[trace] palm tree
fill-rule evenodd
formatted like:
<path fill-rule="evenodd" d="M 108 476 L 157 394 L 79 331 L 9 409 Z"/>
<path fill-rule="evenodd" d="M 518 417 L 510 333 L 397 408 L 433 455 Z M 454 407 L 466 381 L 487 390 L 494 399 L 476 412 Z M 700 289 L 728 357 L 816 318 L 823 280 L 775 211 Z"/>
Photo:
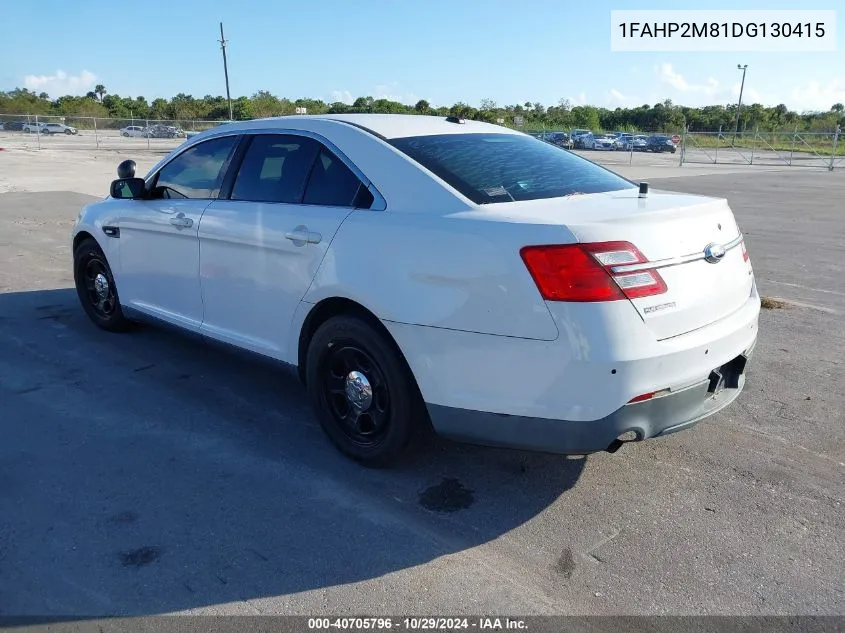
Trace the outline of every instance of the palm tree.
<path fill-rule="evenodd" d="M 104 86 L 105 85 L 99 84 L 97 85 L 96 85 L 93 91 L 98 97 L 101 102 L 103 98 L 107 91 Z"/>

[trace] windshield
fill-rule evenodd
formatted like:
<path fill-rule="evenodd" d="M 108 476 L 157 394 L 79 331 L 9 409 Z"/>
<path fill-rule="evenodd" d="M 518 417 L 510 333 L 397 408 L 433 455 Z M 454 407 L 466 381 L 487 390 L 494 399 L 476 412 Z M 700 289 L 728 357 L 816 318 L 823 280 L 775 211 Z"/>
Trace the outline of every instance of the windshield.
<path fill-rule="evenodd" d="M 475 203 L 480 204 L 562 197 L 576 194 L 599 193 L 634 188 L 633 184 L 619 176 L 589 161 L 558 147 L 524 135 L 490 133 L 486 134 L 454 134 L 399 138 L 388 141 L 396 148 L 436 175 Z"/>

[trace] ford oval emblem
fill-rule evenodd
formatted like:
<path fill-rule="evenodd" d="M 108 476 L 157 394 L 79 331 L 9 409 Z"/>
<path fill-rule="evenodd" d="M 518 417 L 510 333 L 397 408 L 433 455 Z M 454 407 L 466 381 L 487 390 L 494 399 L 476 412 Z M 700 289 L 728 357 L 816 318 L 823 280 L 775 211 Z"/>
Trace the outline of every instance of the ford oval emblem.
<path fill-rule="evenodd" d="M 715 264 L 720 262 L 725 255 L 726 251 L 723 245 L 715 243 L 711 243 L 704 248 L 704 256 L 706 262 Z"/>

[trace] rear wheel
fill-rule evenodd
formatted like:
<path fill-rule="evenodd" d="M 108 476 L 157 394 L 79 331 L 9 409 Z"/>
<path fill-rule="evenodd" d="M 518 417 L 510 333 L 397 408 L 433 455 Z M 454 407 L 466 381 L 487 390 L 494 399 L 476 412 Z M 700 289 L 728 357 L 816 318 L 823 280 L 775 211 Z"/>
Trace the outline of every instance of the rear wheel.
<path fill-rule="evenodd" d="M 113 332 L 120 332 L 129 329 L 131 323 L 124 315 L 121 308 L 115 282 L 109 264 L 95 239 L 89 238 L 80 243 L 74 252 L 74 277 L 77 293 L 82 307 L 91 320 L 100 328 Z"/>
<path fill-rule="evenodd" d="M 391 341 L 361 317 L 343 315 L 330 318 L 317 329 L 309 344 L 306 362 L 306 386 L 323 430 L 342 453 L 369 466 L 387 466 L 395 462 L 418 443 L 428 424 L 425 407 L 413 376 L 404 359 Z"/>

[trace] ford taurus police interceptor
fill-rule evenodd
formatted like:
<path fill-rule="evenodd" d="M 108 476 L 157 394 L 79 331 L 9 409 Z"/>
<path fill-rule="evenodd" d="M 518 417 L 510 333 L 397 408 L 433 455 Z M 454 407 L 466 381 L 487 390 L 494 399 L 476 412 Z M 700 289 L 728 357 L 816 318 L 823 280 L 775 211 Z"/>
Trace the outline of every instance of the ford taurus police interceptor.
<path fill-rule="evenodd" d="M 622 444 L 683 430 L 731 403 L 743 389 L 746 364 L 757 338 L 760 301 L 743 237 L 726 200 L 648 190 L 567 151 L 500 126 L 442 117 L 363 114 L 283 117 L 222 125 L 189 139 L 140 179 L 124 165 L 107 199 L 84 207 L 73 230 L 73 271 L 81 305 L 97 326 L 110 331 L 126 331 L 133 320 L 152 318 L 298 367 L 326 435 L 348 456 L 375 466 L 396 461 L 430 428 L 445 436 L 475 443 L 570 454 L 617 450 Z"/>

